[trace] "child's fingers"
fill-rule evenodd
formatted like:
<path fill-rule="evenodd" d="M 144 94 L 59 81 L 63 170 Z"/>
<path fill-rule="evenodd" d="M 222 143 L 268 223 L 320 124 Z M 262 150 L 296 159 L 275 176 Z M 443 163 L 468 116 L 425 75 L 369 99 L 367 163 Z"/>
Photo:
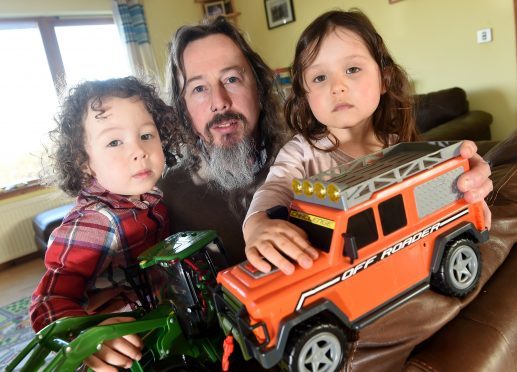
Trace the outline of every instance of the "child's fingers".
<path fill-rule="evenodd" d="M 85 360 L 84 359 L 84 364 L 91 369 L 95 371 L 110 372 L 117 372 L 118 368 L 111 366 L 100 359 L 94 355 L 92 355 Z"/>
<path fill-rule="evenodd" d="M 144 345 L 141 339 L 138 335 L 132 334 L 128 335 L 126 335 L 122 336 L 124 340 L 126 340 L 127 341 L 137 349 L 140 350 L 142 349 Z"/>
<path fill-rule="evenodd" d="M 246 256 L 251 265 L 253 266 L 262 272 L 267 273 L 271 270 L 271 265 L 265 261 L 259 253 L 256 247 L 252 246 L 254 247 L 246 247 Z"/>
<path fill-rule="evenodd" d="M 139 360 L 141 357 L 141 353 L 140 349 L 124 338 L 126 337 L 122 337 L 107 341 L 106 341 L 95 355 L 95 356 L 105 362 L 118 367 L 130 368 L 134 360 Z"/>
<path fill-rule="evenodd" d="M 282 248 L 282 252 L 287 254 L 290 256 L 290 252 L 285 250 L 285 245 L 287 240 L 285 237 L 279 236 L 275 242 L 274 246 L 271 241 L 267 241 L 263 242 L 257 246 L 257 248 L 261 255 L 273 265 L 277 267 L 284 273 L 287 275 L 293 274 L 295 268 L 293 264 L 282 255 L 279 250 L 279 245 L 283 244 Z"/>
<path fill-rule="evenodd" d="M 131 317 L 127 317 L 117 316 L 118 317 L 114 317 L 108 318 L 99 324 L 100 325 L 104 325 L 129 322 L 135 321 L 135 318 Z M 138 336 L 134 334 L 128 334 L 130 335 L 126 335 L 122 336 L 124 339 L 134 346 L 139 349 L 139 350 L 143 348 L 143 343 L 139 336 Z"/>
<path fill-rule="evenodd" d="M 310 245 L 307 238 L 306 232 L 297 226 L 291 225 L 291 229 L 285 231 L 285 233 L 293 243 L 297 245 L 303 252 L 309 255 L 312 260 L 317 259 L 319 255 L 319 251 Z M 295 258 L 297 257 L 292 257 Z"/>

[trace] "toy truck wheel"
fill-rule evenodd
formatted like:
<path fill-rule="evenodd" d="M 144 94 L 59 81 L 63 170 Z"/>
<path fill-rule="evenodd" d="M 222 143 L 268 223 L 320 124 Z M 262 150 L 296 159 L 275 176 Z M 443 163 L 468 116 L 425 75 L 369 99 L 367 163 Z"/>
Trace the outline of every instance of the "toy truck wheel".
<path fill-rule="evenodd" d="M 314 322 L 309 322 L 294 330 L 289 337 L 290 341 L 286 349 L 284 356 L 284 368 L 291 372 L 297 372 L 336 371 L 340 369 L 345 360 L 345 352 L 346 338 L 342 330 L 334 324 L 330 323 L 318 324 Z"/>
<path fill-rule="evenodd" d="M 479 281 L 481 270 L 481 263 L 479 250 L 477 244 L 468 239 L 461 239 L 448 244 L 443 255 L 439 270 L 431 277 L 431 285 L 439 291 L 445 294 L 458 297 L 464 297 L 473 290 Z"/>

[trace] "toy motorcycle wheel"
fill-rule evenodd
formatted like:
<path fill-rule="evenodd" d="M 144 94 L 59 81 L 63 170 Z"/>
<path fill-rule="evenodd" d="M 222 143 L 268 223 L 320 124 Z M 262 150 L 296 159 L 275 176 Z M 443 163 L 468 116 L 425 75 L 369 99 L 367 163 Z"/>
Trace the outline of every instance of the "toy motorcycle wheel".
<path fill-rule="evenodd" d="M 289 371 L 294 372 L 338 371 L 344 363 L 345 357 L 346 338 L 342 330 L 337 326 L 331 323 L 321 324 L 314 322 L 310 322 L 303 326 L 294 330 L 290 337 L 291 341 L 287 347 L 283 367 Z"/>
<path fill-rule="evenodd" d="M 458 297 L 464 297 L 474 289 L 479 280 L 481 272 L 481 263 L 479 250 L 477 244 L 468 239 L 461 239 L 448 244 L 443 255 L 439 270 L 431 277 L 431 284 L 442 293 Z"/>

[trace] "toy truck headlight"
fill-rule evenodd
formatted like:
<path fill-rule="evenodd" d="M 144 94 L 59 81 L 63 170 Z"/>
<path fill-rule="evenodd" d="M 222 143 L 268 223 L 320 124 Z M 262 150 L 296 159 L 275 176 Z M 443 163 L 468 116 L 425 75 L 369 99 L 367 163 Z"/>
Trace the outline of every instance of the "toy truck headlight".
<path fill-rule="evenodd" d="M 331 184 L 327 186 L 327 192 L 328 196 L 331 201 L 335 202 L 339 201 L 340 197 L 340 192 L 337 186 L 333 184 Z"/>
<path fill-rule="evenodd" d="M 310 182 L 306 180 L 304 182 L 303 180 L 303 185 L 302 187 L 304 192 L 306 196 L 311 197 L 313 197 L 312 196 L 314 192 L 314 188 L 311 182 Z"/>
<path fill-rule="evenodd" d="M 325 187 L 322 183 L 318 182 L 314 184 L 314 192 L 317 197 L 321 199 L 324 199 L 327 193 L 327 191 Z"/>
<path fill-rule="evenodd" d="M 303 193 L 303 189 L 302 184 L 298 179 L 293 179 L 292 184 L 292 188 L 294 193 L 298 195 L 302 194 Z"/>

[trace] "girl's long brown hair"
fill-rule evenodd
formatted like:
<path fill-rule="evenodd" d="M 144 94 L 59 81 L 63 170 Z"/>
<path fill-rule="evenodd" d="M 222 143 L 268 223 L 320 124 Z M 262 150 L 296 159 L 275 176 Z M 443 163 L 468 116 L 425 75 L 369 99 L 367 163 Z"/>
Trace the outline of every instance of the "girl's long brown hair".
<path fill-rule="evenodd" d="M 330 134 L 327 127 L 316 119 L 311 110 L 306 96 L 307 92 L 305 88 L 303 73 L 315 59 L 321 47 L 323 39 L 331 32 L 340 27 L 355 33 L 362 39 L 373 58 L 380 67 L 381 75 L 386 91 L 381 97 L 380 102 L 372 117 L 373 128 L 375 135 L 385 147 L 389 146 L 395 137 L 399 142 L 412 141 L 417 138 L 417 134 L 414 117 L 413 98 L 413 89 L 408 77 L 403 68 L 394 62 L 382 38 L 376 31 L 373 25 L 366 15 L 357 9 L 349 11 L 329 11 L 316 18 L 302 33 L 296 47 L 295 56 L 291 69 L 293 79 L 292 90 L 286 102 L 284 111 L 287 123 L 296 133 L 300 133 L 314 147 L 314 141 Z M 334 151 L 339 145 L 338 139 L 334 138 L 335 146 L 327 151 Z"/>

